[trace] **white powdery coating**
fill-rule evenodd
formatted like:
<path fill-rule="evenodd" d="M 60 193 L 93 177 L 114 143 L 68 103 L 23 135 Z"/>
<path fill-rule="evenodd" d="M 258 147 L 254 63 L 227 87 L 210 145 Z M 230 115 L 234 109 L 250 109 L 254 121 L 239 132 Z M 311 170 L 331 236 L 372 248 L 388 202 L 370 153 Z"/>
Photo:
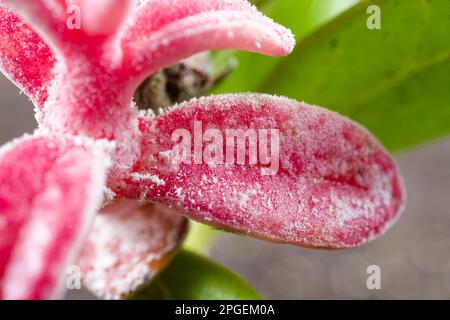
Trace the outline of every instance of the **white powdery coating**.
<path fill-rule="evenodd" d="M 130 294 L 147 282 L 163 269 L 184 235 L 186 225 L 183 217 L 164 207 L 147 204 L 141 204 L 133 200 L 123 200 L 112 204 L 104 209 L 102 213 L 98 215 L 87 241 L 79 258 L 79 263 L 83 273 L 83 281 L 88 289 L 100 297 L 107 299 L 119 299 Z"/>
<path fill-rule="evenodd" d="M 110 189 L 106 187 L 104 187 L 104 192 L 105 204 L 109 204 L 110 203 L 115 199 L 116 195 L 116 193 Z"/>
<path fill-rule="evenodd" d="M 138 181 L 144 181 L 148 180 L 154 183 L 158 186 L 165 185 L 165 181 L 161 179 L 157 176 L 156 175 L 148 174 L 132 173 L 131 176 L 133 180 Z"/>

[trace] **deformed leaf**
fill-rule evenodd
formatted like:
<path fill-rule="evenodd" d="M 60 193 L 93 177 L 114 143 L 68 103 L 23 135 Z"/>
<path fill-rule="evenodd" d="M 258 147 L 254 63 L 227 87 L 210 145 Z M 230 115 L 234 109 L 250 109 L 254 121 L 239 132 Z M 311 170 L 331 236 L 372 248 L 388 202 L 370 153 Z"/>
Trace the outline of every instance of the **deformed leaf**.
<path fill-rule="evenodd" d="M 405 192 L 401 177 L 393 160 L 378 141 L 364 128 L 344 117 L 325 109 L 300 103 L 293 100 L 265 95 L 242 94 L 217 96 L 191 100 L 158 117 L 142 117 L 140 127 L 142 131 L 142 155 L 132 174 L 118 185 L 110 184 L 110 188 L 121 197 L 142 197 L 152 202 L 164 204 L 197 221 L 216 227 L 271 241 L 293 244 L 305 247 L 346 248 L 360 245 L 383 233 L 399 216 L 405 205 Z M 200 127 L 205 128 L 205 136 L 212 134 L 214 143 L 202 142 L 203 131 Z M 173 140 L 176 129 L 184 135 Z"/>

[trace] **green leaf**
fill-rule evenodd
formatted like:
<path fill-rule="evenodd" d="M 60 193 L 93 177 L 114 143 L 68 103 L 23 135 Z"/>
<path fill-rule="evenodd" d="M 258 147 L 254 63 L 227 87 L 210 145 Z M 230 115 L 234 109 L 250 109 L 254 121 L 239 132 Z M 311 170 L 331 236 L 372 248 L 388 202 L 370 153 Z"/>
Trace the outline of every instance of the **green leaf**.
<path fill-rule="evenodd" d="M 347 115 L 366 126 L 380 138 L 389 149 L 396 150 L 413 145 L 450 133 L 450 35 L 450 0 L 387 0 L 367 1 L 358 4 L 310 36 L 299 44 L 294 53 L 263 74 L 252 71 L 261 67 L 258 60 L 254 60 L 246 75 L 234 75 L 241 78 L 240 91 L 256 91 L 282 95 L 326 107 Z M 366 23 L 368 18 L 367 7 L 373 3 L 381 7 L 381 30 L 368 30 Z M 221 89 L 227 91 L 231 88 L 228 81 Z"/>
<path fill-rule="evenodd" d="M 182 250 L 177 256 L 168 268 L 164 271 L 143 290 L 130 298 L 134 300 L 152 299 L 169 300 L 258 300 L 262 298 L 250 285 L 241 278 L 223 267 L 212 261 L 201 256 L 186 250 Z"/>
<path fill-rule="evenodd" d="M 259 2 L 261 10 L 277 22 L 291 29 L 294 34 L 297 41 L 300 41 L 341 12 L 358 1 L 358 0 L 281 0 L 263 0 Z M 236 57 L 239 62 L 239 66 L 218 89 L 214 90 L 214 93 L 257 91 L 259 84 L 270 75 L 272 71 L 277 65 L 281 63 L 282 59 L 273 58 L 251 53 L 241 52 L 220 51 L 214 54 L 214 59 L 218 65 L 219 72 L 223 69 L 224 61 L 228 61 L 232 57 Z"/>

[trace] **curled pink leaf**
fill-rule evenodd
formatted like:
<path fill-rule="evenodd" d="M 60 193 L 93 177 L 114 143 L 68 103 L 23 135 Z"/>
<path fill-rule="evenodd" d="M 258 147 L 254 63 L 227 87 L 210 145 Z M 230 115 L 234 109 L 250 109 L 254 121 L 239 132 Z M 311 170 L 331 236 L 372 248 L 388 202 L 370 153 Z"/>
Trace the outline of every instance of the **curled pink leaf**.
<path fill-rule="evenodd" d="M 263 95 L 226 95 L 194 100 L 156 118 L 142 120 L 141 127 L 143 134 L 142 157 L 129 178 L 117 184 L 118 192 L 127 197 L 144 197 L 149 200 L 173 206 L 191 218 L 210 225 L 273 241 L 289 243 L 307 247 L 342 248 L 360 245 L 385 231 L 397 218 L 404 207 L 405 193 L 396 165 L 377 140 L 363 128 L 348 119 L 329 111 L 290 100 Z M 234 132 L 228 137 L 230 129 L 242 129 L 242 133 Z M 239 150 L 239 140 L 243 141 L 244 150 Z M 186 155 L 180 163 L 180 154 Z M 176 149 L 181 143 L 185 148 Z"/>
<path fill-rule="evenodd" d="M 56 297 L 60 292 L 62 281 L 66 273 L 65 269 L 75 256 L 81 240 L 89 228 L 97 208 L 101 203 L 106 170 L 103 158 L 89 146 L 77 143 L 73 141 L 49 136 L 36 136 L 23 138 L 4 147 L 0 151 L 0 299 L 46 299 Z"/>
<path fill-rule="evenodd" d="M 104 208 L 97 217 L 79 258 L 78 263 L 83 273 L 83 281 L 87 288 L 100 297 L 108 299 L 120 299 L 132 293 L 150 280 L 163 269 L 170 261 L 184 236 L 187 226 L 185 218 L 165 206 L 140 203 L 134 200 L 124 200 L 110 204 Z"/>
<path fill-rule="evenodd" d="M 201 51 L 216 49 L 237 49 L 262 53 L 267 55 L 278 56 L 287 55 L 292 51 L 295 41 L 290 31 L 264 16 L 245 0 L 215 0 L 211 1 L 195 0 L 178 0 L 172 1 L 146 0 L 138 9 L 130 26 L 126 31 L 123 46 L 128 62 L 141 76 L 145 76 L 155 71 Z"/>

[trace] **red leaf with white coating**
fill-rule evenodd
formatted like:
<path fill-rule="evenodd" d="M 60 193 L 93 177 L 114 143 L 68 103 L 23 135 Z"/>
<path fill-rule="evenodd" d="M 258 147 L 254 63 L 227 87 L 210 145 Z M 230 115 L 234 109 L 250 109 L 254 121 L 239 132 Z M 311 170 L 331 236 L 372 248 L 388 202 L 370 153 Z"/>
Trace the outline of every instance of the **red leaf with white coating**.
<path fill-rule="evenodd" d="M 189 217 L 207 224 L 265 239 L 308 247 L 341 248 L 357 246 L 382 233 L 397 219 L 405 204 L 405 191 L 395 163 L 376 139 L 365 129 L 348 119 L 329 111 L 290 100 L 263 95 L 227 95 L 194 100 L 154 119 L 141 118 L 141 129 L 144 135 L 141 161 L 135 165 L 134 171 L 129 178 L 111 185 L 120 195 L 128 197 L 144 197 L 149 200 L 173 206 Z M 226 129 L 251 129 L 259 136 L 260 129 L 279 130 L 279 166 L 275 156 L 270 164 L 274 170 L 275 175 L 266 175 L 269 162 L 260 159 L 251 167 L 247 158 L 244 164 L 217 162 L 211 167 L 212 162 L 201 161 L 202 153 L 209 155 L 211 140 L 205 141 L 199 154 L 195 152 L 195 139 L 200 142 L 203 134 L 207 135 L 207 129 L 217 129 L 222 136 L 217 152 L 223 151 L 224 160 L 231 153 L 226 150 Z M 182 141 L 172 141 L 172 134 L 178 129 L 185 129 L 191 138 L 190 157 L 191 164 L 176 162 L 174 147 Z M 260 149 L 271 150 L 272 137 L 265 142 L 259 139 Z M 203 130 L 195 132 L 195 122 L 202 124 Z M 237 152 L 237 139 L 232 152 Z M 244 152 L 250 153 L 248 144 Z M 273 155 L 277 154 L 274 146 Z"/>
<path fill-rule="evenodd" d="M 56 297 L 60 292 L 62 281 L 66 274 L 66 268 L 77 252 L 81 240 L 90 226 L 97 208 L 101 204 L 106 170 L 105 161 L 100 153 L 94 152 L 92 146 L 76 143 L 68 138 L 45 136 L 24 137 L 4 147 L 0 151 L 0 299 L 46 299 Z"/>
<path fill-rule="evenodd" d="M 82 270 L 84 283 L 88 289 L 100 297 L 108 299 L 120 299 L 132 293 L 150 280 L 168 264 L 182 240 L 187 226 L 185 218 L 164 206 L 140 203 L 134 200 L 123 200 L 111 204 L 104 208 L 97 217 L 79 258 L 78 263 Z"/>

